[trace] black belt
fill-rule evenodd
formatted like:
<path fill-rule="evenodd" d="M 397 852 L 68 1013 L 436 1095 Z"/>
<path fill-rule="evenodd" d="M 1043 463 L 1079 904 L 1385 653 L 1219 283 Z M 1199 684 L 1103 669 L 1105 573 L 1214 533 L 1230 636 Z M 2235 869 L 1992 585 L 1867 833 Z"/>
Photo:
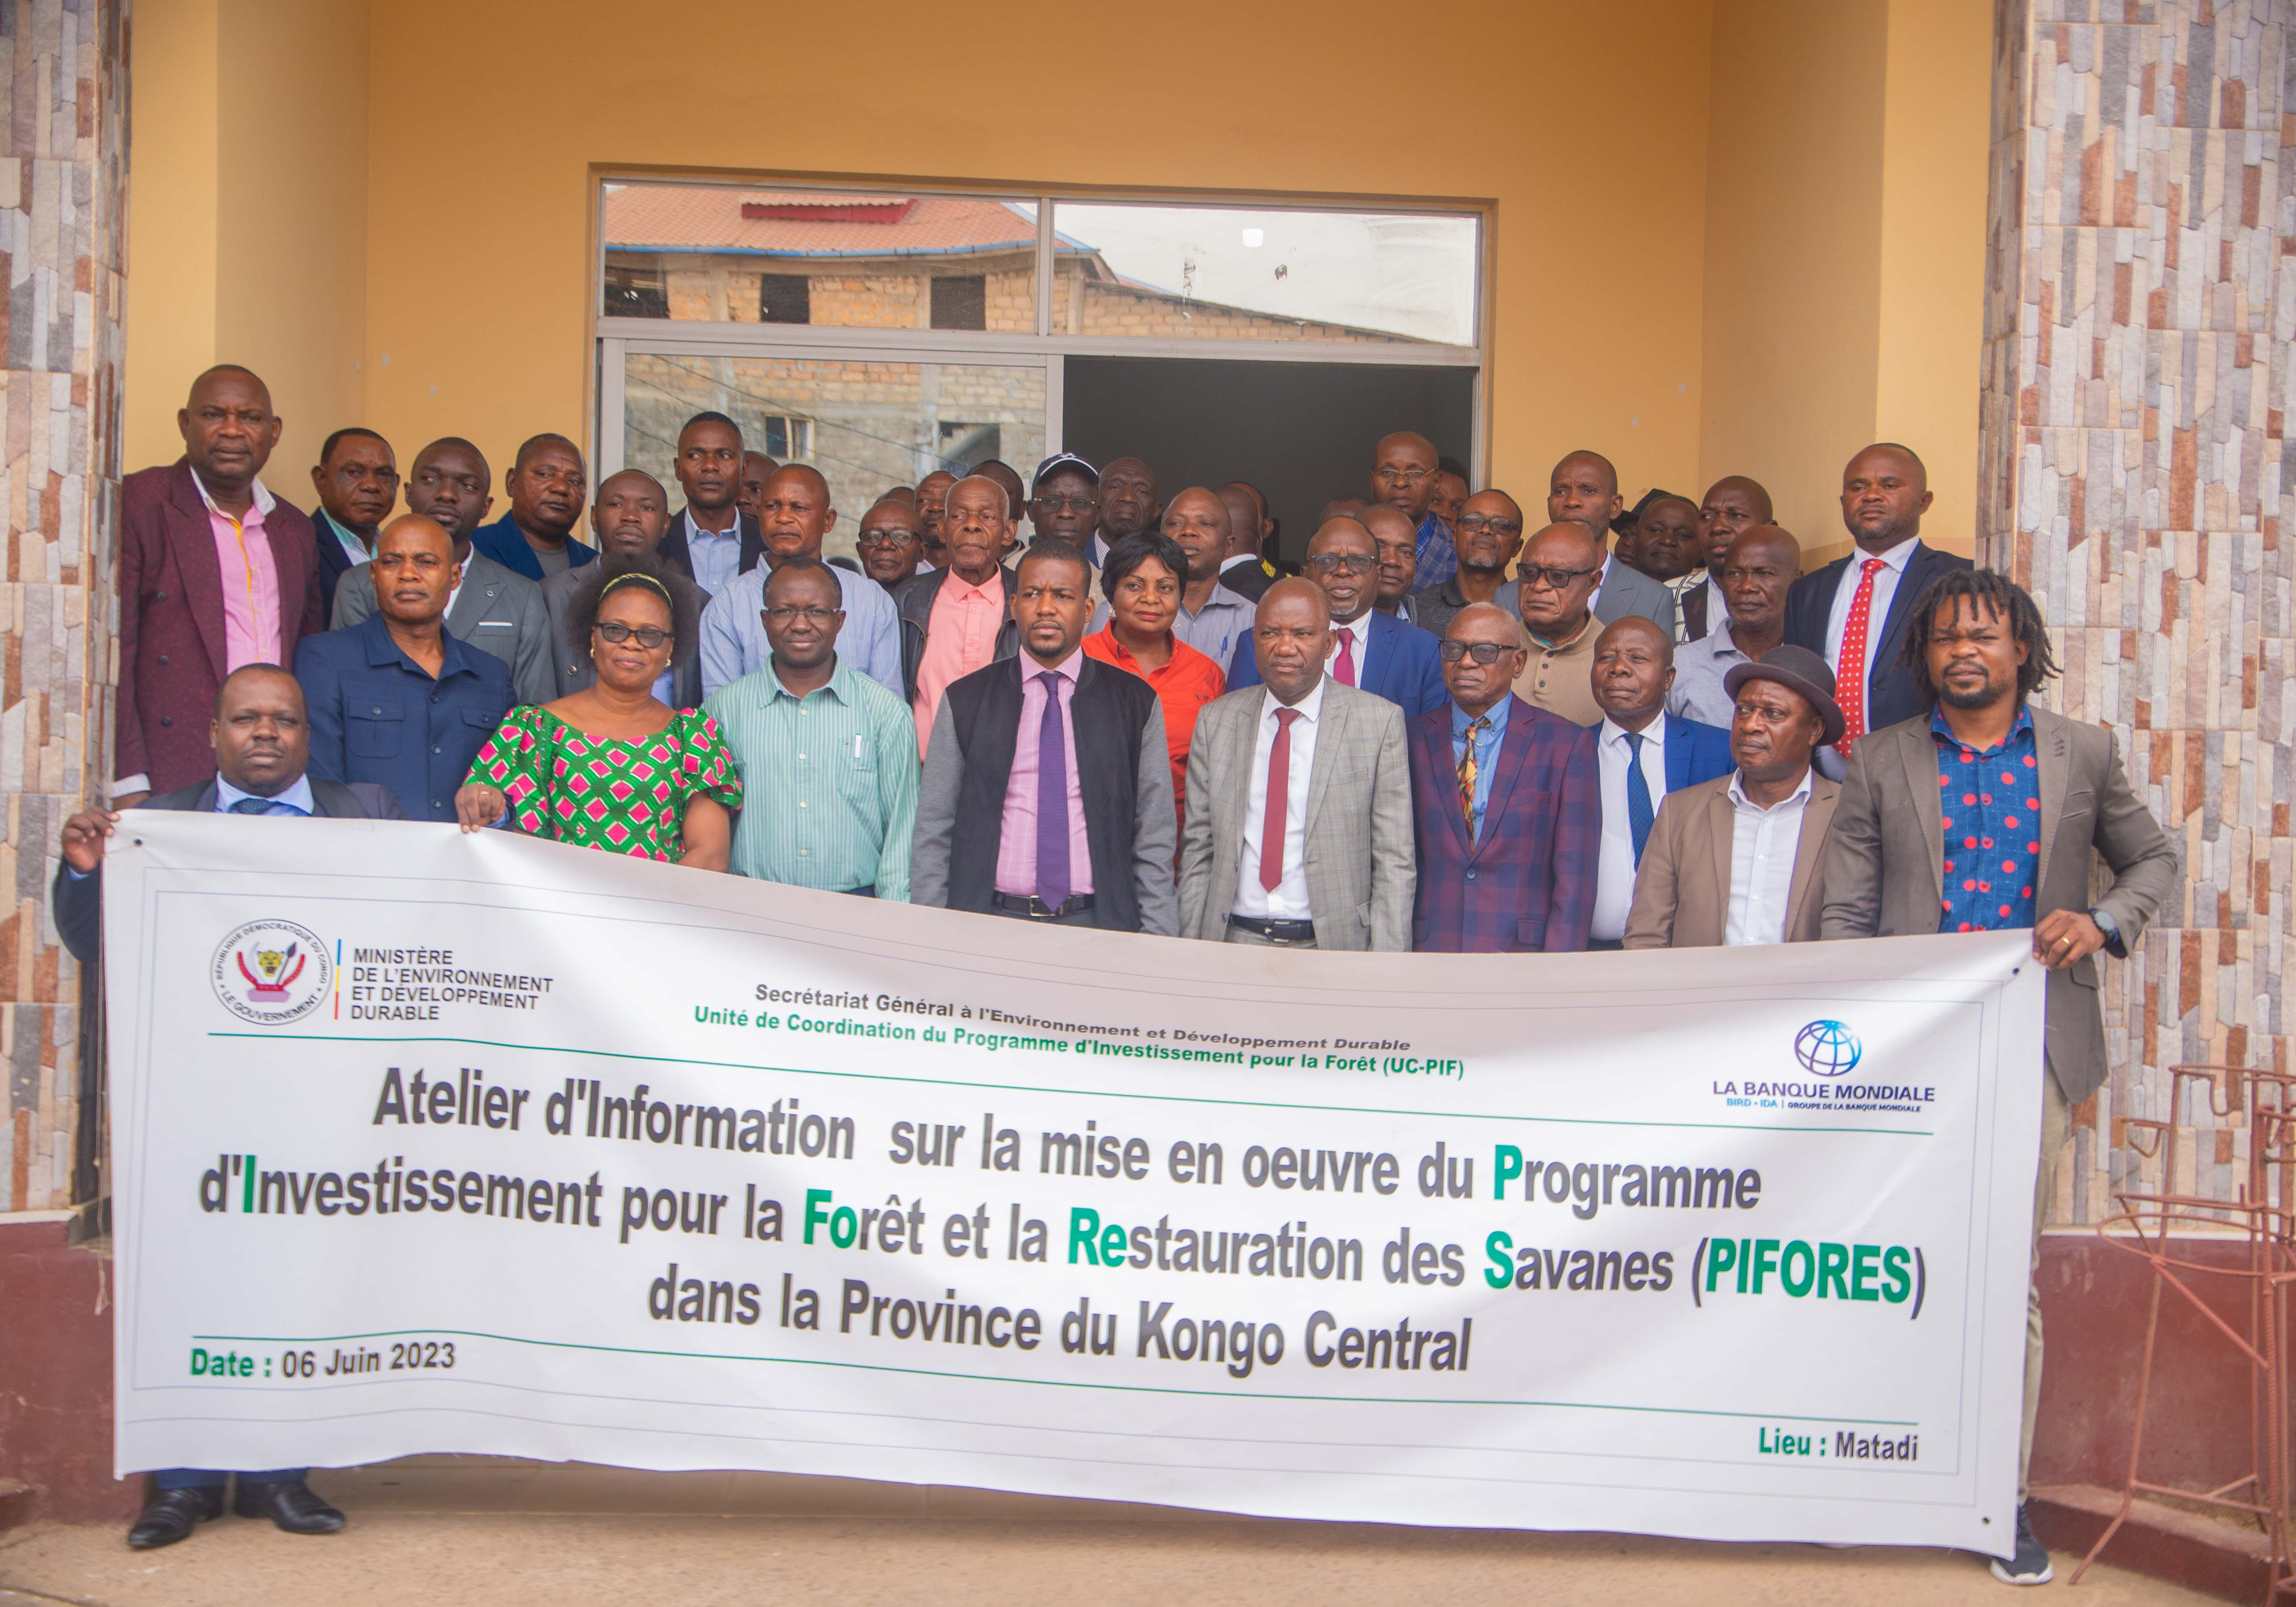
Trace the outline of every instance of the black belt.
<path fill-rule="evenodd" d="M 1013 895 L 997 890 L 992 893 L 993 906 L 1007 914 L 1034 920 L 1054 920 L 1072 914 L 1093 909 L 1095 906 L 1095 896 L 1091 894 L 1073 895 L 1057 908 L 1034 895 Z"/>
<path fill-rule="evenodd" d="M 1246 917 L 1231 914 L 1226 917 L 1227 924 L 1250 931 L 1266 939 L 1272 944 L 1282 946 L 1312 942 L 1315 939 L 1315 928 L 1312 920 L 1277 920 Z"/>

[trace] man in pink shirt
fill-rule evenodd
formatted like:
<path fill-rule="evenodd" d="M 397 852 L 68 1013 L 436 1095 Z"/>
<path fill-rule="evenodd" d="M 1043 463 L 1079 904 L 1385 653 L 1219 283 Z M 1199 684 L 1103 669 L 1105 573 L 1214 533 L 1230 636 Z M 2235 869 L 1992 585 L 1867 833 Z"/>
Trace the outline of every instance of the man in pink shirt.
<path fill-rule="evenodd" d="M 221 365 L 200 375 L 177 418 L 186 453 L 174 466 L 138 471 L 122 482 L 119 581 L 121 609 L 115 777 L 111 789 L 116 808 L 206 779 L 215 768 L 208 726 L 221 683 L 230 673 L 250 663 L 290 664 L 299 639 L 324 629 L 317 550 L 309 520 L 270 492 L 258 479 L 283 427 L 263 381 L 245 368 Z"/>
<path fill-rule="evenodd" d="M 1091 569 L 1078 548 L 1047 537 L 1021 556 L 1013 595 L 1021 652 L 961 676 L 947 687 L 934 715 L 920 791 L 912 856 L 911 902 L 1043 922 L 1175 936 L 1177 914 L 1173 865 L 1177 826 L 1160 702 L 1145 681 L 1083 652 L 1080 645 L 1091 606 Z"/>
<path fill-rule="evenodd" d="M 924 752 L 942 693 L 957 678 L 1018 652 L 1018 633 L 1009 609 L 1015 575 L 998 562 L 1013 524 L 1005 491 L 995 480 L 977 476 L 958 481 L 947 493 L 941 526 L 950 566 L 906 581 L 896 594 L 905 687 L 916 717 L 921 757 Z"/>

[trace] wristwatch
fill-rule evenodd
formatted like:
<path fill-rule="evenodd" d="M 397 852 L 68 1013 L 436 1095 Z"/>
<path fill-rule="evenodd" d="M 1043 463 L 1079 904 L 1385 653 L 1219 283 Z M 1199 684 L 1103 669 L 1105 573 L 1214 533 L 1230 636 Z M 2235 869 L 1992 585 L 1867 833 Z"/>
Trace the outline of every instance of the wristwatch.
<path fill-rule="evenodd" d="M 2127 958 L 2127 950 L 2117 922 L 2110 913 L 2101 907 L 2092 907 L 2088 913 L 2090 918 L 2104 935 L 2106 951 L 2117 958 Z"/>

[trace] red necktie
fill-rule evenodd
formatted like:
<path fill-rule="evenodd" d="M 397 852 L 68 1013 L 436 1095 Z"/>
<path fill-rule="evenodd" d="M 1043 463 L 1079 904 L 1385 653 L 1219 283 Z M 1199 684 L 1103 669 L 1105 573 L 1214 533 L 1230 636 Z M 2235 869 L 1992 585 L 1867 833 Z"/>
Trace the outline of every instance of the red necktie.
<path fill-rule="evenodd" d="M 1342 684 L 1354 688 L 1357 685 L 1357 669 L 1352 648 L 1353 635 L 1351 631 L 1341 629 L 1337 632 L 1339 646 L 1337 657 L 1333 670 L 1334 678 Z"/>
<path fill-rule="evenodd" d="M 1844 734 L 1837 749 L 1845 755 L 1866 731 L 1866 682 L 1868 640 L 1875 576 L 1885 565 L 1885 560 L 1869 557 L 1863 562 L 1861 578 L 1846 621 L 1836 671 L 1844 720 Z"/>
<path fill-rule="evenodd" d="M 1289 728 L 1299 717 L 1297 709 L 1279 708 L 1275 713 L 1279 726 L 1270 751 L 1259 872 L 1260 883 L 1266 891 L 1272 893 L 1283 880 L 1283 855 L 1288 803 Z"/>

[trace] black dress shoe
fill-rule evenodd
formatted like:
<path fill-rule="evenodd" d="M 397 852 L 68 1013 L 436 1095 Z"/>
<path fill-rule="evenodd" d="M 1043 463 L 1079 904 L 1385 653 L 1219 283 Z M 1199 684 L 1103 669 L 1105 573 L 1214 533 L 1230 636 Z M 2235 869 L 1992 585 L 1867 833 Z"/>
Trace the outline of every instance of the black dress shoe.
<path fill-rule="evenodd" d="M 171 1545 L 191 1536 L 197 1523 L 220 1516 L 224 1508 L 223 1491 L 219 1486 L 207 1488 L 189 1488 L 160 1491 L 143 1511 L 127 1533 L 127 1545 L 135 1549 L 150 1549 Z"/>
<path fill-rule="evenodd" d="M 316 1494 L 303 1480 L 270 1483 L 250 1483 L 242 1480 L 238 1484 L 232 1506 L 235 1515 L 249 1518 L 270 1518 L 281 1530 L 297 1534 L 313 1535 L 334 1533 L 345 1526 L 345 1516 Z"/>

